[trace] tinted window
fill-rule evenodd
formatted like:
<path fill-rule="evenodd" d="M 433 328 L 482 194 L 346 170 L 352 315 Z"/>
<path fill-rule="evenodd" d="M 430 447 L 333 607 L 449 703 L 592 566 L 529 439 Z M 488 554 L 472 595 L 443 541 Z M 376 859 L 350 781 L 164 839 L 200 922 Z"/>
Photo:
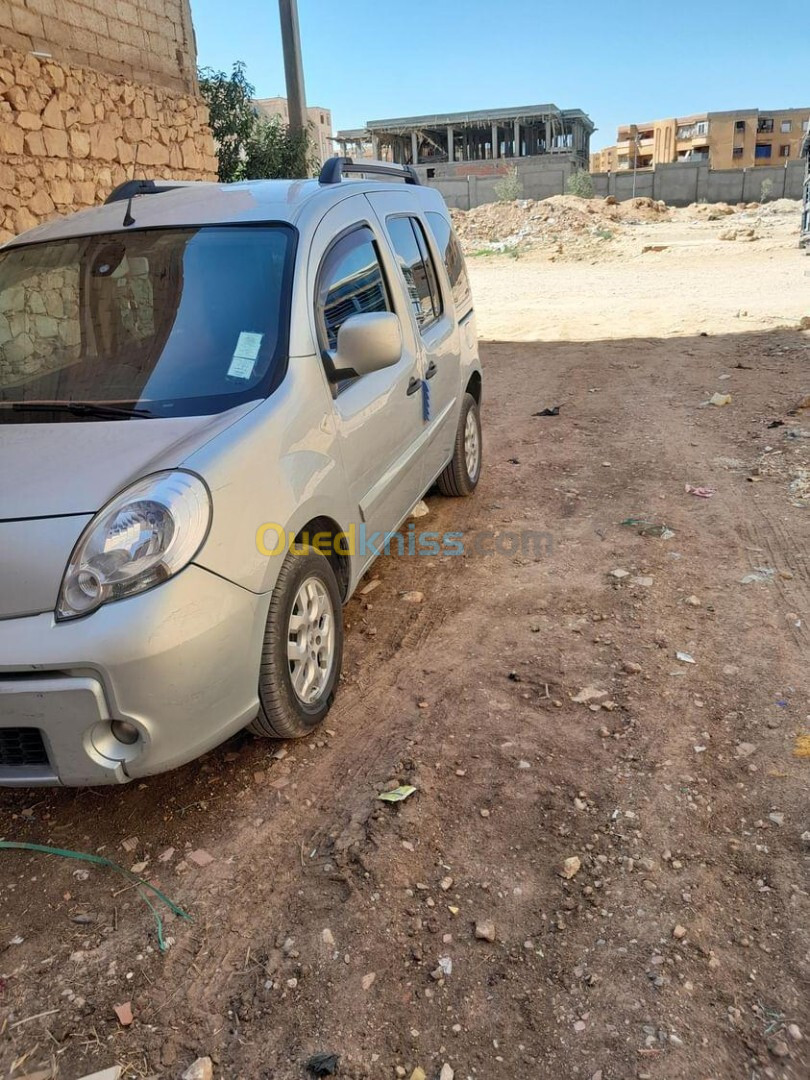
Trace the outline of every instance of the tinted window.
<path fill-rule="evenodd" d="M 338 329 L 353 314 L 391 310 L 386 287 L 375 243 L 370 229 L 362 227 L 339 239 L 327 254 L 320 274 L 317 301 L 317 312 L 322 348 L 334 351 L 337 347 Z"/>
<path fill-rule="evenodd" d="M 448 220 L 441 214 L 429 211 L 426 216 L 445 264 L 452 289 L 457 315 L 460 316 L 466 313 L 472 303 L 471 291 L 461 248 Z"/>
<path fill-rule="evenodd" d="M 410 217 L 394 217 L 387 220 L 387 228 L 405 283 L 406 288 L 418 326 L 425 330 L 441 314 L 441 304 L 436 281 L 435 269 L 431 260 L 419 221 Z"/>
<path fill-rule="evenodd" d="M 283 370 L 294 234 L 286 227 L 205 228 L 132 231 L 14 247 L 0 253 L 0 403 L 59 403 L 79 401 L 136 407 L 156 417 L 217 412 L 268 393 Z M 0 421 L 37 420 L 35 412 L 0 408 Z M 43 419 L 71 418 L 71 413 L 47 414 Z"/>

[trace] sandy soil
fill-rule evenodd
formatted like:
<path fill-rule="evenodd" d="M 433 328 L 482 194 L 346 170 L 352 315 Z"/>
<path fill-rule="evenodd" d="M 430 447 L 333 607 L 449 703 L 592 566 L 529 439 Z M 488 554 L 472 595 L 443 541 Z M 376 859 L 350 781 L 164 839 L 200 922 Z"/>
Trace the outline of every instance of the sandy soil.
<path fill-rule="evenodd" d="M 810 306 L 810 259 L 797 248 L 799 206 L 782 200 L 778 211 L 765 207 L 709 219 L 706 206 L 673 210 L 646 220 L 609 219 L 600 214 L 587 232 L 578 222 L 561 222 L 559 229 L 541 237 L 519 239 L 521 226 L 500 228 L 506 239 L 504 253 L 488 254 L 480 239 L 472 235 L 466 243 L 482 337 L 488 340 L 582 340 L 699 334 L 702 330 L 731 334 L 796 325 Z"/>
<path fill-rule="evenodd" d="M 381 559 L 372 571 L 380 586 L 349 603 L 346 677 L 325 730 L 305 742 L 281 746 L 241 736 L 184 770 L 118 790 L 0 792 L 3 838 L 98 852 L 141 871 L 191 914 L 193 922 L 166 917 L 167 953 L 158 952 L 153 919 L 132 889 L 110 872 L 52 856 L 0 851 L 0 1076 L 73 1079 L 118 1063 L 125 1078 L 179 1078 L 197 1056 L 211 1055 L 217 1080 L 299 1080 L 315 1051 L 340 1054 L 338 1077 L 374 1080 L 404 1076 L 499 1080 L 533 1077 L 677 1080 L 797 1078 L 808 1075 L 810 940 L 806 868 L 810 717 L 808 508 L 795 484 L 810 464 L 809 411 L 790 413 L 810 390 L 810 336 L 794 331 L 716 333 L 715 322 L 732 288 L 740 305 L 769 319 L 763 285 L 778 269 L 778 320 L 795 322 L 802 312 L 795 281 L 805 268 L 785 243 L 740 245 L 692 261 L 715 297 L 693 286 L 703 319 L 679 295 L 689 273 L 685 254 L 660 251 L 607 269 L 507 259 L 473 260 L 473 280 L 483 332 L 504 337 L 570 337 L 570 341 L 484 343 L 486 470 L 476 496 L 463 502 L 428 497 L 430 529 L 542 533 L 539 549 L 506 554 Z M 414 784 L 417 793 L 398 806 L 379 802 L 378 793 L 398 783 Z M 578 302 L 561 314 L 562 277 L 582 274 Z M 670 540 L 619 523 L 631 516 L 669 527 Z M 713 392 L 732 393 L 726 407 L 700 407 Z M 686 484 L 716 489 L 708 500 L 685 492 Z M 128 1003 L 134 1020 L 123 1026 L 113 1008 Z M 559 403 L 559 417 L 532 415 Z M 681 311 L 678 337 L 668 311 Z M 741 584 L 760 567 L 764 581 Z"/>

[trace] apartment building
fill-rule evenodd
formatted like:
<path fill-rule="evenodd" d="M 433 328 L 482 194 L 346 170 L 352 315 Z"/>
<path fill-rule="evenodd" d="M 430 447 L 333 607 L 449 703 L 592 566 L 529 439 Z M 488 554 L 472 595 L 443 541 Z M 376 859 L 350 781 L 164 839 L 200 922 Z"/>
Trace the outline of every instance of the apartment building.
<path fill-rule="evenodd" d="M 330 110 L 320 106 L 312 106 L 307 109 L 312 137 L 319 163 L 323 164 L 325 160 L 333 155 L 332 120 Z M 283 97 L 272 97 L 274 98 L 255 99 L 254 104 L 260 112 L 269 118 L 279 115 L 285 125 L 289 124 L 289 116 L 287 99 Z"/>
<path fill-rule="evenodd" d="M 591 172 L 608 172 L 652 168 L 657 164 L 668 164 L 680 161 L 705 161 L 715 170 L 781 164 L 798 159 L 803 139 L 808 130 L 809 107 L 802 109 L 765 111 L 753 109 L 705 113 L 679 118 L 670 118 L 618 127 L 616 144 L 591 154 Z"/>

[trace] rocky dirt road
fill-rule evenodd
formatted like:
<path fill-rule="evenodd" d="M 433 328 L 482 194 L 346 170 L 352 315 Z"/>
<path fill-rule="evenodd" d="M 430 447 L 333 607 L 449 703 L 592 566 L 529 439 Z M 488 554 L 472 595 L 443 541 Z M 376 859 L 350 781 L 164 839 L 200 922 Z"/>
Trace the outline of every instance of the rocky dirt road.
<path fill-rule="evenodd" d="M 0 1076 L 72 1079 L 117 1064 L 123 1077 L 179 1078 L 197 1057 L 211 1056 L 215 1077 L 229 1080 L 304 1080 L 307 1060 L 318 1051 L 340 1055 L 338 1077 L 513 1080 L 519 1076 L 655 1080 L 806 1077 L 810 1058 L 807 861 L 810 762 L 810 555 L 803 478 L 810 466 L 810 409 L 790 413 L 810 391 L 810 337 L 798 331 L 603 341 L 483 345 L 487 463 L 476 497 L 459 503 L 431 495 L 419 527 L 467 533 L 468 554 L 380 559 L 371 575 L 380 585 L 350 602 L 346 678 L 325 731 L 305 742 L 280 746 L 240 737 L 188 768 L 119 790 L 0 792 L 0 833 L 5 838 L 103 854 L 142 873 L 191 913 L 193 920 L 165 919 L 165 954 L 148 910 L 129 886 L 109 871 L 47 855 L 0 851 Z M 477 529 L 497 533 L 505 553 L 525 529 L 543 534 L 538 545 L 511 554 L 475 554 L 468 544 Z M 400 782 L 417 792 L 401 804 L 385 804 L 377 796 Z M 643 519 L 675 533 L 667 540 L 627 518 Z M 722 408 L 702 405 L 715 392 L 733 395 Z M 691 495 L 685 485 L 715 489 L 710 499 Z M 535 417 L 545 407 L 562 405 L 558 417 Z"/>

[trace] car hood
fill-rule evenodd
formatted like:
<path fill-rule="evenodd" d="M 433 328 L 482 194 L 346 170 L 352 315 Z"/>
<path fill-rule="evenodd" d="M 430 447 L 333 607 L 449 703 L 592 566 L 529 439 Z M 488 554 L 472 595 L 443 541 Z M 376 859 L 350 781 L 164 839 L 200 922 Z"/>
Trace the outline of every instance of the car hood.
<path fill-rule="evenodd" d="M 218 415 L 153 419 L 7 424 L 0 425 L 0 521 L 95 513 L 113 496 L 134 481 L 152 472 L 181 465 L 185 458 L 255 407 L 258 402 L 251 402 Z"/>

